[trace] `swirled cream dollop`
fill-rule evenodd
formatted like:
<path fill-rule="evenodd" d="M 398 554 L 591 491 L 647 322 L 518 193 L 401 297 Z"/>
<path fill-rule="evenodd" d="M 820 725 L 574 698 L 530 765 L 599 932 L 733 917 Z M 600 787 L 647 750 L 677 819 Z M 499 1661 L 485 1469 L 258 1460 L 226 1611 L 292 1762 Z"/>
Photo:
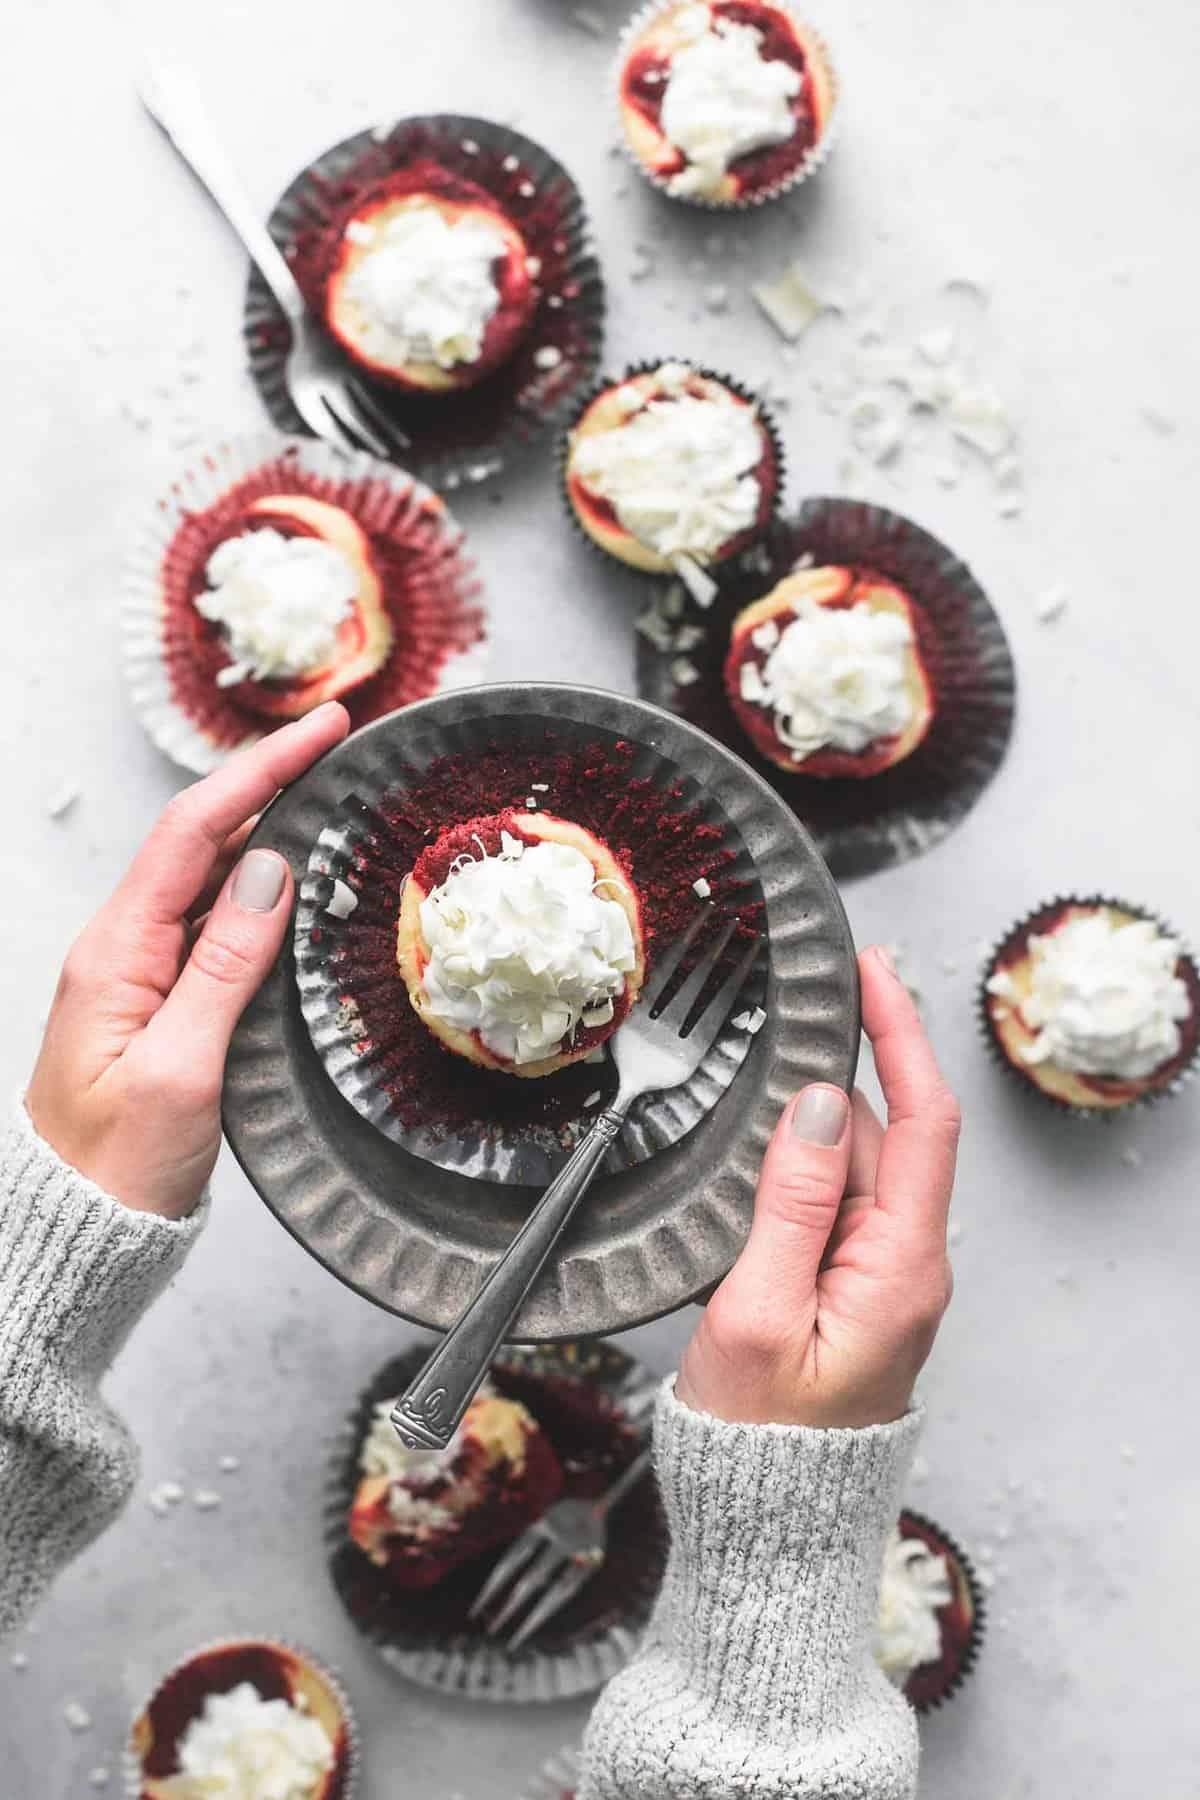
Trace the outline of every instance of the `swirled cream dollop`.
<path fill-rule="evenodd" d="M 1175 974 L 1182 946 L 1150 920 L 1119 921 L 1104 909 L 1071 917 L 1048 934 L 1029 936 L 1030 992 L 1019 996 L 1011 974 L 1001 969 L 987 981 L 988 991 L 1017 1005 L 1023 1022 L 1036 1036 L 1020 1053 L 1031 1064 L 1047 1062 L 1068 1071 L 1131 1081 L 1151 1074 L 1180 1050 L 1182 1023 L 1191 1007 L 1185 983 Z"/>
<path fill-rule="evenodd" d="M 784 61 L 762 57 L 763 36 L 755 27 L 713 16 L 708 6 L 697 4 L 676 17 L 676 29 L 688 33 L 689 40 L 672 58 L 661 110 L 661 126 L 670 143 L 688 158 L 687 166 L 667 182 L 671 193 L 707 197 L 718 192 L 731 163 L 752 151 L 785 142 L 797 127 L 790 103 L 802 86 L 801 73 Z"/>
<path fill-rule="evenodd" d="M 479 359 L 487 326 L 500 302 L 493 269 L 509 248 L 502 232 L 485 218 L 470 213 L 451 222 L 434 206 L 415 206 L 393 214 L 386 222 L 352 224 L 362 248 L 347 283 L 347 292 L 359 309 L 358 344 L 369 358 L 391 364 L 435 364 L 444 370 Z"/>
<path fill-rule="evenodd" d="M 578 438 L 572 457 L 572 470 L 591 491 L 609 502 L 625 530 L 667 560 L 683 554 L 705 562 L 733 538 L 755 526 L 762 494 L 755 471 L 764 454 L 762 433 L 754 409 L 723 388 L 712 386 L 702 395 L 685 390 L 692 371 L 682 364 L 664 364 L 652 376 L 662 395 L 645 401 L 633 382 L 618 391 L 629 396 L 622 423 Z"/>
<path fill-rule="evenodd" d="M 904 1537 L 894 1529 L 885 1548 L 874 1654 L 881 1669 L 896 1686 L 902 1686 L 915 1668 L 936 1661 L 941 1654 L 942 1642 L 938 1611 L 954 1598 L 946 1559 L 932 1551 L 921 1539 Z"/>
<path fill-rule="evenodd" d="M 864 603 L 835 609 L 801 596 L 795 604 L 796 616 L 781 629 L 772 620 L 764 621 L 752 635 L 752 642 L 768 652 L 764 663 L 744 662 L 739 675 L 741 698 L 772 711 L 777 735 L 799 760 L 827 747 L 854 754 L 875 742 L 903 731 L 912 720 L 913 702 L 908 683 L 908 658 L 914 639 L 911 624 L 897 613 L 874 610 Z"/>
<path fill-rule="evenodd" d="M 621 904 L 607 897 L 587 856 L 569 845 L 546 841 L 530 845 L 506 833 L 501 854 L 460 858 L 443 884 L 426 896 L 419 909 L 422 934 L 431 954 L 423 978 L 427 1009 L 436 1017 L 464 1031 L 475 1030 L 492 1053 L 518 1065 L 554 1055 L 582 1023 L 599 1023 L 612 1016 L 612 1008 L 637 960 L 629 918 Z"/>
<path fill-rule="evenodd" d="M 351 559 L 331 544 L 310 535 L 289 537 L 267 526 L 225 540 L 213 552 L 206 565 L 208 588 L 194 599 L 198 613 L 223 627 L 231 662 L 216 675 L 219 687 L 247 680 L 292 679 L 320 668 L 331 660 L 341 624 L 350 616 L 358 590 L 359 576 Z"/>
<path fill-rule="evenodd" d="M 190 1722 L 176 1750 L 180 1773 L 172 1787 L 185 1800 L 314 1800 L 322 1778 L 333 1765 L 333 1746 L 321 1723 L 282 1697 L 265 1699 L 251 1683 L 244 1681 L 225 1693 L 208 1695 L 202 1713 Z"/>

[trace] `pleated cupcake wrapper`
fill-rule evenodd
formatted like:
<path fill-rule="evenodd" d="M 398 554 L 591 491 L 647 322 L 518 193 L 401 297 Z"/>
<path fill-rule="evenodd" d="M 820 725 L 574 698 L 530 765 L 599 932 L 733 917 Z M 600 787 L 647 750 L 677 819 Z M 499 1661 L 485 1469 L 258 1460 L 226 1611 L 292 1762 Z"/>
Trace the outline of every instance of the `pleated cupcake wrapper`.
<path fill-rule="evenodd" d="M 377 1609 L 364 1618 L 352 1606 L 345 1558 L 349 1546 L 347 1518 L 359 1477 L 358 1456 L 376 1405 L 400 1393 L 424 1363 L 429 1348 L 419 1345 L 386 1363 L 362 1393 L 332 1444 L 327 1470 L 323 1536 L 331 1577 L 352 1626 L 371 1643 L 394 1672 L 423 1688 L 491 1704 L 553 1702 L 594 1692 L 628 1664 L 639 1647 L 666 1564 L 666 1536 L 649 1548 L 643 1585 L 632 1589 L 627 1616 L 557 1648 L 539 1648 L 539 1635 L 512 1654 L 494 1639 L 448 1632 L 441 1636 L 426 1628 L 403 1629 L 398 1615 L 404 1596 L 390 1618 Z M 620 1412 L 629 1400 L 628 1422 L 649 1439 L 653 1408 L 641 1404 L 659 1383 L 641 1364 L 604 1339 L 584 1343 L 504 1347 L 496 1361 L 551 1378 L 590 1378 L 608 1394 Z"/>
<path fill-rule="evenodd" d="M 567 1748 L 558 1753 L 546 1763 L 530 1785 L 523 1790 L 519 1800 L 564 1800 L 564 1796 L 574 1797 L 582 1772 L 581 1756 L 576 1748 Z"/>
<path fill-rule="evenodd" d="M 242 1634 L 235 1637 L 211 1641 L 193 1650 L 174 1664 L 132 1714 L 122 1754 L 122 1780 L 126 1800 L 142 1800 L 144 1775 L 142 1764 L 133 1747 L 133 1731 L 136 1724 L 168 1681 L 191 1661 L 213 1653 L 245 1645 L 264 1646 L 304 1660 L 325 1681 L 337 1700 L 342 1716 L 346 1749 L 343 1779 L 338 1800 L 356 1800 L 361 1773 L 361 1739 L 357 1719 L 340 1677 L 324 1661 L 290 1640 L 276 1637 L 261 1637 Z"/>
<path fill-rule="evenodd" d="M 976 994 L 976 1017 L 982 1040 L 992 1060 L 1022 1092 L 1060 1114 L 1091 1123 L 1100 1122 L 1109 1124 L 1179 1093 L 1193 1080 L 1200 1065 L 1200 1031 L 1185 1062 L 1166 1083 L 1151 1088 L 1115 1107 L 1084 1107 L 1048 1093 L 1031 1076 L 1022 1072 L 1004 1051 L 991 1018 L 986 982 L 996 971 L 1000 956 L 1016 937 L 1029 931 L 1038 917 L 1057 908 L 1071 906 L 1109 906 L 1151 922 L 1180 945 L 1180 958 L 1189 966 L 1193 979 L 1193 1005 L 1200 990 L 1200 965 L 1181 934 L 1156 913 L 1107 894 L 1068 894 L 1047 899 L 1015 922 L 994 943 L 982 968 Z"/>
<path fill-rule="evenodd" d="M 172 691 L 166 640 L 167 608 L 162 569 L 170 546 L 187 516 L 214 507 L 236 486 L 279 463 L 283 481 L 291 470 L 320 481 L 322 497 L 355 513 L 370 482 L 394 494 L 397 504 L 430 501 L 443 506 L 425 485 L 406 473 L 365 453 L 347 455 L 313 438 L 288 436 L 265 428 L 257 432 L 228 438 L 196 453 L 144 516 L 127 560 L 121 602 L 121 654 L 128 687 L 142 725 L 159 749 L 181 766 L 201 775 L 211 772 L 239 748 L 257 741 L 285 720 L 273 721 L 244 713 L 245 734 L 235 742 L 197 720 Z M 475 683 L 487 672 L 487 639 L 446 657 L 433 692 Z M 471 562 L 462 554 L 453 573 L 462 600 L 469 599 L 473 610 L 483 611 Z M 460 546 L 463 533 L 448 513 L 442 511 L 444 545 Z M 214 704 L 237 711 L 217 693 Z"/>
<path fill-rule="evenodd" d="M 955 1539 L 933 1520 L 914 1509 L 905 1507 L 901 1515 L 930 1533 L 961 1571 L 972 1601 L 972 1626 L 962 1657 L 940 1693 L 914 1706 L 919 1715 L 924 1715 L 941 1707 L 955 1695 L 975 1668 L 986 1634 L 986 1603 L 983 1588 L 971 1560 Z"/>
<path fill-rule="evenodd" d="M 770 0 L 773 10 L 785 15 L 803 31 L 806 41 L 814 44 L 829 73 L 833 97 L 830 112 L 820 136 L 802 160 L 770 184 L 750 194 L 741 194 L 729 201 L 702 195 L 672 192 L 668 183 L 673 177 L 653 171 L 641 160 L 626 134 L 620 85 L 626 63 L 640 36 L 662 14 L 674 10 L 679 0 L 651 0 L 631 16 L 620 36 L 617 55 L 610 81 L 617 122 L 618 142 L 627 160 L 650 185 L 671 201 L 714 213 L 749 213 L 799 187 L 824 165 L 833 147 L 839 129 L 842 110 L 839 77 L 825 38 L 783 0 Z"/>
<path fill-rule="evenodd" d="M 327 199 L 364 164 L 363 185 L 401 168 L 415 155 L 427 156 L 481 187 L 480 151 L 515 159 L 540 196 L 558 190 L 564 199 L 561 229 L 550 235 L 566 237 L 566 269 L 560 291 L 542 296 L 528 334 L 505 363 L 475 386 L 446 396 L 413 400 L 383 383 L 370 384 L 375 402 L 411 441 L 401 454 L 405 465 L 443 491 L 481 482 L 497 474 L 516 452 L 569 417 L 578 396 L 593 381 L 603 342 L 605 293 L 582 196 L 565 168 L 536 142 L 499 123 L 462 114 L 417 115 L 358 133 L 331 148 L 300 172 L 273 207 L 266 224 L 285 255 L 299 234 L 335 217 L 341 205 Z M 291 433 L 307 430 L 287 391 L 285 370 L 290 340 L 283 316 L 262 278 L 251 268 L 246 293 L 243 326 L 251 374 L 274 424 Z M 492 428 L 474 436 L 464 423 L 477 415 L 492 385 L 525 358 L 529 365 L 511 404 Z M 534 359 L 544 333 L 565 317 L 574 324 L 578 345 L 554 368 L 539 369 Z M 458 412 L 465 428 L 439 440 L 429 422 Z M 505 210 L 523 199 L 496 194 Z M 369 376 L 346 361 L 348 372 L 369 383 Z"/>
<path fill-rule="evenodd" d="M 708 611 L 689 604 L 673 623 L 703 629 L 706 641 L 685 655 L 700 671 L 700 680 L 681 687 L 672 671 L 680 652 L 658 649 L 638 634 L 636 649 L 638 694 L 698 725 L 739 754 L 777 790 L 811 832 L 835 877 L 849 878 L 898 864 L 931 848 L 968 814 L 1001 765 L 1010 739 L 1015 706 L 1015 671 L 1002 623 L 970 569 L 922 527 L 885 508 L 846 498 L 818 497 L 805 501 L 796 516 L 779 520 L 769 535 L 726 565 L 719 601 Z M 765 595 L 801 562 L 859 567 L 894 579 L 927 618 L 937 645 L 934 722 L 923 745 L 896 768 L 871 777 L 823 779 L 788 773 L 761 756 L 735 716 L 724 691 L 723 668 L 732 620 L 742 608 Z"/>
<path fill-rule="evenodd" d="M 327 911 L 336 880 L 348 881 L 357 851 L 368 846 L 381 820 L 377 808 L 385 797 L 409 786 L 437 758 L 486 748 L 497 741 L 536 745 L 549 730 L 564 744 L 605 744 L 609 735 L 532 712 L 519 724 L 487 718 L 449 727 L 426 721 L 420 734 L 383 757 L 330 817 L 315 843 L 300 890 L 294 941 L 301 1008 L 312 1042 L 332 1083 L 352 1106 L 397 1145 L 439 1167 L 487 1181 L 543 1186 L 553 1177 L 602 1103 L 582 1114 L 567 1140 L 548 1128 L 446 1133 L 432 1124 L 405 1125 L 380 1078 L 379 1062 L 387 1047 L 364 1046 L 358 1009 L 345 1003 L 338 959 L 352 937 L 355 919 L 338 920 Z M 609 1171 L 643 1163 L 688 1134 L 722 1098 L 749 1053 L 754 1037 L 727 1020 L 697 1072 L 683 1085 L 637 1101 L 607 1158 Z M 715 801 L 680 768 L 648 744 L 639 744 L 630 775 L 650 778 L 664 791 L 682 784 L 681 807 L 697 820 L 717 825 L 738 859 L 726 872 L 729 879 L 746 883 L 745 900 L 761 897 L 750 852 Z M 765 942 L 735 1013 L 765 1003 L 768 958 Z M 611 1061 L 595 1065 L 595 1087 L 608 1096 Z M 376 977 L 390 986 L 403 980 L 396 968 Z M 429 1034 L 430 1056 L 447 1055 Z"/>
<path fill-rule="evenodd" d="M 769 531 L 780 510 L 786 481 L 786 449 L 777 421 L 764 397 L 726 371 L 714 369 L 685 358 L 641 359 L 626 366 L 621 376 L 600 379 L 586 395 L 558 444 L 558 476 L 560 496 L 572 528 L 589 550 L 609 564 L 616 563 L 630 574 L 643 580 L 681 580 L 697 605 L 704 606 L 695 593 L 690 576 L 678 568 L 672 573 L 642 570 L 613 555 L 585 530 L 571 498 L 569 486 L 569 459 L 573 430 L 595 401 L 605 393 L 638 376 L 654 372 L 669 361 L 680 361 L 700 376 L 719 383 L 752 406 L 769 439 L 775 461 L 775 486 L 769 516 L 753 530 L 756 543 Z M 710 578 L 719 591 L 723 572 L 751 549 L 749 544 L 734 557 L 697 566 L 702 576 Z"/>

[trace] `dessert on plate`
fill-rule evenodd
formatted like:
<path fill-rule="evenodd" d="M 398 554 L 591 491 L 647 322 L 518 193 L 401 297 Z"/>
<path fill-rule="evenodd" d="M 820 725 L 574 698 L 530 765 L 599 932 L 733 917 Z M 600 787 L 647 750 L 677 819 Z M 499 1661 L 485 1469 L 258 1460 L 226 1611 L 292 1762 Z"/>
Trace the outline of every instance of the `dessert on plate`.
<path fill-rule="evenodd" d="M 1045 1097 L 1088 1114 L 1110 1113 L 1170 1089 L 1194 1060 L 1200 1035 L 1200 975 L 1178 939 L 1151 916 L 1118 901 L 1068 899 L 1044 906 L 1014 927 L 994 952 L 984 983 L 982 1013 L 993 1047 L 1008 1067 Z"/>
<path fill-rule="evenodd" d="M 162 749 L 196 772 L 207 772 L 240 745 L 334 697 L 346 703 L 356 726 L 466 677 L 485 637 L 477 580 L 462 547 L 462 536 L 439 497 L 412 477 L 364 455 L 348 460 L 323 444 L 266 434 L 225 442 L 196 461 L 157 504 L 127 571 L 122 622 L 126 676 L 145 727 Z"/>
<path fill-rule="evenodd" d="M 921 648 L 916 603 L 898 584 L 868 570 L 837 566 L 804 567 L 784 578 L 769 594 L 742 609 L 733 621 L 724 671 L 726 694 L 737 720 L 762 755 L 787 772 L 820 777 L 869 778 L 897 765 L 921 745 L 935 717 L 934 690 Z"/>
<path fill-rule="evenodd" d="M 623 43 L 618 79 L 620 117 L 627 145 L 642 172 L 671 197 L 717 208 L 755 204 L 786 190 L 812 170 L 825 149 L 836 98 L 836 81 L 823 41 L 784 6 L 760 0 L 671 0 L 636 14 Z"/>
<path fill-rule="evenodd" d="M 323 311 L 329 329 L 348 356 L 373 378 L 432 396 L 472 386 L 504 362 L 527 334 L 538 303 L 536 268 L 521 231 L 496 196 L 426 157 L 374 181 L 344 207 L 327 229 L 322 285 Z"/>
<path fill-rule="evenodd" d="M 588 1056 L 615 1031 L 639 995 L 645 968 L 639 903 L 627 876 L 607 845 L 590 830 L 546 812 L 509 811 L 447 829 L 418 859 L 404 887 L 397 933 L 397 959 L 413 1008 L 444 1046 L 478 1065 L 523 1077 L 543 1077 Z"/>
<path fill-rule="evenodd" d="M 975 1576 L 965 1555 L 945 1533 L 919 1514 L 904 1510 L 885 1547 L 875 1645 L 876 1662 L 894 1685 L 902 1689 L 918 1712 L 937 1705 L 953 1693 L 971 1669 L 982 1637 L 983 1606 Z"/>
<path fill-rule="evenodd" d="M 168 1674 L 133 1722 L 127 1752 L 128 1792 L 139 1800 L 208 1800 L 215 1795 L 236 1795 L 247 1800 L 349 1800 L 354 1784 L 356 1757 L 354 1728 L 345 1696 L 336 1680 L 306 1655 L 273 1641 L 243 1640 L 211 1646 L 186 1659 Z"/>
<path fill-rule="evenodd" d="M 563 472 L 567 497 L 577 523 L 593 543 L 629 566 L 651 573 L 668 573 L 684 560 L 703 566 L 721 562 L 744 548 L 762 532 L 774 512 L 781 483 L 782 460 L 771 422 L 760 404 L 727 379 L 680 361 L 630 371 L 621 381 L 606 385 L 587 405 L 567 437 Z"/>
<path fill-rule="evenodd" d="M 349 1515 L 349 1536 L 398 1588 L 430 1588 L 461 1563 L 515 1537 L 557 1498 L 564 1481 L 559 1461 L 547 1437 L 527 1408 L 486 1383 L 467 1411 L 446 1451 L 414 1450 L 404 1447 L 389 1417 L 396 1397 L 377 1403 L 359 1458 L 360 1480 Z"/>

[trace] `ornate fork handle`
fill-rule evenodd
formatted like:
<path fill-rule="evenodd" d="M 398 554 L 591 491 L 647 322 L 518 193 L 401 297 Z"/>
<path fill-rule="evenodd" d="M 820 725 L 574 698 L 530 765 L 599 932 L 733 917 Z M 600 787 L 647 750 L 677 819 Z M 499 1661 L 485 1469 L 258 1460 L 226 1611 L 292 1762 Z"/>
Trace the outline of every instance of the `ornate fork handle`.
<path fill-rule="evenodd" d="M 410 1447 L 445 1448 L 482 1381 L 508 1329 L 579 1204 L 623 1124 L 628 1102 L 619 1097 L 613 1107 L 602 1112 L 534 1209 L 455 1326 L 448 1332 L 392 1411 L 391 1418 L 403 1442 Z"/>
<path fill-rule="evenodd" d="M 303 296 L 287 263 L 260 218 L 240 180 L 214 135 L 191 84 L 176 71 L 158 63 L 146 67 L 139 83 L 139 94 L 145 107 L 195 173 L 242 242 L 288 319 L 295 323 L 304 316 L 306 308 Z"/>

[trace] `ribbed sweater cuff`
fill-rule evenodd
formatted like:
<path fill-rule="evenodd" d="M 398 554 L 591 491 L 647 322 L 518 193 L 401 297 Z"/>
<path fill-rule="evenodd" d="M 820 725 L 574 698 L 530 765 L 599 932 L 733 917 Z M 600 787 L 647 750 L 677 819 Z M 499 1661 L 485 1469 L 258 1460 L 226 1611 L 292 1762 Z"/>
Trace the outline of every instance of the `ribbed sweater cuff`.
<path fill-rule="evenodd" d="M 847 1675 L 868 1664 L 885 1538 L 897 1515 L 900 1488 L 921 1426 L 919 1410 L 890 1425 L 841 1430 L 729 1423 L 690 1409 L 675 1397 L 673 1380 L 660 1393 L 656 1423 L 656 1461 L 672 1538 L 670 1565 L 661 1600 L 659 1624 L 693 1688 L 708 1695 L 716 1711 L 752 1730 L 759 1721 L 801 1734 L 822 1729 L 844 1706 Z"/>
<path fill-rule="evenodd" d="M 39 1363 L 48 1357 L 69 1373 L 100 1372 L 117 1352 L 142 1311 L 174 1275 L 207 1220 L 206 1198 L 186 1220 L 173 1221 L 127 1208 L 62 1160 L 35 1130 L 22 1101 L 16 1101 L 0 1124 L 0 1352 L 19 1349 L 20 1355 L 0 1355 L 8 1383 L 39 1380 Z"/>

